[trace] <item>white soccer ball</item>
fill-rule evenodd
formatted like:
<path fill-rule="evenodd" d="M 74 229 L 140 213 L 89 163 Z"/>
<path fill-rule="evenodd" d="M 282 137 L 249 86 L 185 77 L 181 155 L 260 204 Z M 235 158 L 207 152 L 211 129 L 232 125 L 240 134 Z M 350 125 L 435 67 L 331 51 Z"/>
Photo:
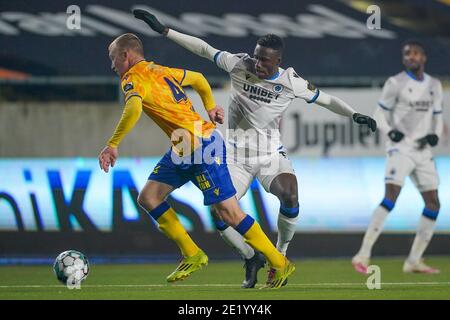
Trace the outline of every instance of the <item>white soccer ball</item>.
<path fill-rule="evenodd" d="M 88 259 L 84 254 L 78 251 L 73 250 L 69 250 L 59 254 L 54 263 L 53 268 L 55 274 L 58 280 L 64 284 L 69 285 L 76 285 L 81 283 L 88 276 L 90 268 Z"/>

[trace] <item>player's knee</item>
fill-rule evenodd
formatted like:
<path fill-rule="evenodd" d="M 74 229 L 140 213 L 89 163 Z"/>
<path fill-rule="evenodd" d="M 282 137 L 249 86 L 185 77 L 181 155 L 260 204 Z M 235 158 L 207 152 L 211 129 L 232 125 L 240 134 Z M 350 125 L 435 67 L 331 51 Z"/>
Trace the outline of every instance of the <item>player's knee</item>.
<path fill-rule="evenodd" d="M 243 219 L 245 215 L 240 208 L 238 203 L 236 199 L 231 199 L 229 200 L 220 202 L 214 205 L 214 209 L 218 217 L 222 220 L 228 225 L 234 227 Z"/>
<path fill-rule="evenodd" d="M 396 199 L 394 200 L 392 200 L 390 199 L 386 197 L 381 201 L 380 206 L 384 208 L 389 212 L 392 211 L 395 206 Z"/>
<path fill-rule="evenodd" d="M 156 197 L 150 194 L 141 192 L 138 196 L 137 200 L 138 204 L 142 207 L 147 211 L 153 210 L 155 208 L 165 199 L 159 199 Z"/>
<path fill-rule="evenodd" d="M 439 212 L 440 208 L 440 203 L 438 199 L 434 199 L 430 201 L 429 201 L 425 204 L 426 208 L 430 210 L 435 212 Z"/>
<path fill-rule="evenodd" d="M 282 205 L 282 206 L 290 208 L 297 207 L 298 205 L 298 197 L 297 192 L 293 192 L 292 190 L 286 190 L 286 191 L 281 193 L 278 197 Z"/>
<path fill-rule="evenodd" d="M 401 188 L 403 187 L 393 184 L 386 184 L 385 190 L 385 194 L 384 199 L 388 199 L 390 201 L 395 203 L 401 191 Z"/>
<path fill-rule="evenodd" d="M 220 211 L 220 213 L 219 213 L 225 225 L 233 226 L 233 227 L 237 226 L 240 221 L 238 217 L 234 212 L 228 211 Z"/>
<path fill-rule="evenodd" d="M 138 204 L 142 207 L 148 211 L 149 209 L 149 204 L 148 197 L 141 193 L 139 193 L 137 200 Z"/>
<path fill-rule="evenodd" d="M 231 208 L 227 207 L 216 207 L 216 211 L 218 215 L 225 224 L 234 227 L 239 223 L 242 218 L 240 214 Z"/>

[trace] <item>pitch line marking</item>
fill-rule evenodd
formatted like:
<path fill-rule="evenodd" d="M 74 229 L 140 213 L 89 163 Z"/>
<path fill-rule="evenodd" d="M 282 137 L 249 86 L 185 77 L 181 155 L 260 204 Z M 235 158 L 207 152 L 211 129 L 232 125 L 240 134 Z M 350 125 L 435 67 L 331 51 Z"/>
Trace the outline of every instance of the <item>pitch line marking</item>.
<path fill-rule="evenodd" d="M 228 287 L 237 287 L 241 288 L 239 284 L 137 284 L 133 285 L 121 284 L 101 284 L 97 285 L 82 285 L 82 287 L 87 288 L 119 287 L 120 288 L 159 287 Z M 366 283 L 307 283 L 303 284 L 289 284 L 288 287 L 309 287 L 313 286 L 320 287 L 327 287 L 334 286 L 332 287 L 347 286 L 366 286 Z M 380 285 L 404 286 L 415 285 L 421 286 L 444 285 L 450 285 L 450 282 L 384 282 Z M 0 288 L 4 289 L 13 288 L 63 288 L 63 285 L 0 285 Z"/>

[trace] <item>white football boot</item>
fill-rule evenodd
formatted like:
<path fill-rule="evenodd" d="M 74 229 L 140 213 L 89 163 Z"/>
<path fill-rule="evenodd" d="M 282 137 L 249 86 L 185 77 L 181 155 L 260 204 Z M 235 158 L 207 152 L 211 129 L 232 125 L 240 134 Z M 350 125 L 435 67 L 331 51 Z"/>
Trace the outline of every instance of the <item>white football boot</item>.
<path fill-rule="evenodd" d="M 368 257 L 364 257 L 357 254 L 352 259 L 352 265 L 355 270 L 356 271 L 363 274 L 367 274 L 367 269 L 369 265 L 370 261 L 370 258 Z"/>
<path fill-rule="evenodd" d="M 408 273 L 419 273 L 432 274 L 436 274 L 440 273 L 440 270 L 436 268 L 431 267 L 425 264 L 422 259 L 417 262 L 412 262 L 407 259 L 404 263 L 403 268 L 403 272 Z"/>

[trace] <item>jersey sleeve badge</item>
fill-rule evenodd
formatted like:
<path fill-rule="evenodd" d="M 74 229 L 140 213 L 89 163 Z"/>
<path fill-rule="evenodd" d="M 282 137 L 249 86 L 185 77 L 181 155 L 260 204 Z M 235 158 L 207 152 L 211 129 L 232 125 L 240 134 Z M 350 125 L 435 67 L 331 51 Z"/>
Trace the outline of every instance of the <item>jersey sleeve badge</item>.
<path fill-rule="evenodd" d="M 130 82 L 126 83 L 123 87 L 123 89 L 125 93 L 133 89 L 134 88 L 133 83 L 134 82 Z"/>

